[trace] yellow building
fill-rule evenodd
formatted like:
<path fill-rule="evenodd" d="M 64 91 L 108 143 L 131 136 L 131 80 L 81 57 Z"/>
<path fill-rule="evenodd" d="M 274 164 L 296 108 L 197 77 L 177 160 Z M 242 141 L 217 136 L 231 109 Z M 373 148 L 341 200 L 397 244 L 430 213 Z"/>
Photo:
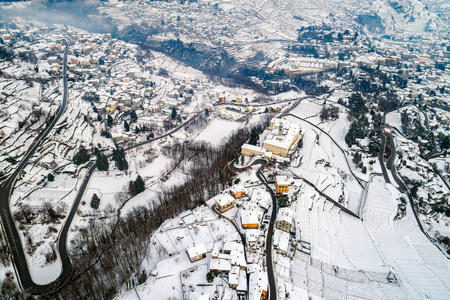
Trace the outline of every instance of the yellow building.
<path fill-rule="evenodd" d="M 216 200 L 216 205 L 220 212 L 222 213 L 234 207 L 234 203 L 235 199 L 230 195 L 225 195 L 220 198 Z"/>
<path fill-rule="evenodd" d="M 107 104 L 106 109 L 106 113 L 111 114 L 115 112 L 117 108 L 117 103 L 110 103 L 112 104 Z"/>
<path fill-rule="evenodd" d="M 277 194 L 288 193 L 289 189 L 289 183 L 286 176 L 276 176 L 275 186 L 276 188 L 276 192 Z"/>
<path fill-rule="evenodd" d="M 259 220 L 255 212 L 254 211 L 242 210 L 241 213 L 241 218 L 242 228 L 245 229 L 257 229 L 259 224 Z"/>
<path fill-rule="evenodd" d="M 245 156 L 252 157 L 260 155 L 265 153 L 265 151 L 263 148 L 249 144 L 243 144 L 241 147 L 241 153 Z"/>
<path fill-rule="evenodd" d="M 236 98 L 236 103 L 242 103 L 242 99 L 240 98 Z"/>
<path fill-rule="evenodd" d="M 271 120 L 269 130 L 270 132 L 266 136 L 263 147 L 269 152 L 280 156 L 287 157 L 292 146 L 298 140 L 300 131 L 300 125 L 296 124 L 283 119 L 275 118 Z"/>

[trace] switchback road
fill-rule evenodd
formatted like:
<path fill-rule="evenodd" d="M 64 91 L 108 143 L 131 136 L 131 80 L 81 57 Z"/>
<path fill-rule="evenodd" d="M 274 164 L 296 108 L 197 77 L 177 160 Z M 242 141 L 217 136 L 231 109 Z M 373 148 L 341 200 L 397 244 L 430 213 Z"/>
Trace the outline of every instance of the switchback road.
<path fill-rule="evenodd" d="M 67 105 L 68 90 L 67 83 L 67 56 L 69 45 L 67 45 L 64 53 L 63 82 L 63 99 L 58 111 L 49 125 L 45 130 L 41 132 L 25 156 L 16 168 L 16 169 L 0 188 L 0 212 L 1 219 L 7 240 L 12 253 L 14 267 L 17 275 L 19 283 L 24 290 L 32 294 L 43 294 L 57 287 L 69 277 L 70 261 L 61 256 L 63 266 L 63 270 L 58 279 L 54 282 L 48 285 L 38 285 L 34 283 L 31 277 L 30 272 L 19 233 L 12 215 L 10 208 L 10 199 L 16 180 L 21 172 L 42 142 L 48 135 L 63 114 L 66 109 Z"/>

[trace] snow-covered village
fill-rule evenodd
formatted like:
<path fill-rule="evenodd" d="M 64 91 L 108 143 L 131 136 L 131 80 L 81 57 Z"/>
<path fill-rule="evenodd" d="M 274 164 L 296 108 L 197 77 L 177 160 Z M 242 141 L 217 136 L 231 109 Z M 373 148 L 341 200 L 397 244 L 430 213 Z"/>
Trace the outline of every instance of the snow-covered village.
<path fill-rule="evenodd" d="M 444 0 L 384 0 L 174 1 L 5 1 L 0 6 L 0 299 L 232 300 L 347 299 L 450 299 L 450 4 Z"/>

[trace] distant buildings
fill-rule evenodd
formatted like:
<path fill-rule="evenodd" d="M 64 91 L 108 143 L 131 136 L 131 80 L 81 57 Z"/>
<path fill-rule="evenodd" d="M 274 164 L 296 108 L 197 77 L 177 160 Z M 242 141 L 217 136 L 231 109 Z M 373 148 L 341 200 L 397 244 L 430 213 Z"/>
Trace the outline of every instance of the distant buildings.
<path fill-rule="evenodd" d="M 294 54 L 290 54 L 289 57 L 284 57 L 276 60 L 272 62 L 268 65 L 268 69 L 270 72 L 274 72 L 278 70 L 283 70 L 287 75 L 292 76 L 309 73 L 315 73 L 322 72 L 328 70 L 337 68 L 338 64 L 339 63 L 323 59 L 310 58 L 304 57 L 300 57 Z"/>

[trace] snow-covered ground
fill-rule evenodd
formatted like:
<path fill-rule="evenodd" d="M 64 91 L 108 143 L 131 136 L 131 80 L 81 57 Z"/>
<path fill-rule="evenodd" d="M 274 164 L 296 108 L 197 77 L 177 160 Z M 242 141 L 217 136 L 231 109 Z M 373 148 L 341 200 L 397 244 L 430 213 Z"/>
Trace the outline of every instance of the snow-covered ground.
<path fill-rule="evenodd" d="M 210 143 L 214 146 L 219 146 L 223 140 L 232 134 L 236 130 L 243 126 L 243 123 L 239 122 L 225 120 L 220 118 L 216 118 L 211 121 L 208 125 L 195 139 L 197 141 L 205 141 Z"/>
<path fill-rule="evenodd" d="M 208 262 L 211 258 L 210 253 L 213 247 L 221 246 L 224 240 L 232 240 L 240 238 L 233 226 L 226 220 L 220 219 L 206 206 L 202 206 L 191 211 L 182 213 L 178 217 L 166 221 L 152 237 L 153 241 L 147 256 L 143 260 L 141 267 L 149 273 L 153 274 L 144 284 L 140 285 L 133 290 L 119 296 L 118 299 L 167 299 L 172 297 L 176 299 L 183 299 L 183 292 L 182 285 L 189 286 L 194 286 L 195 290 L 207 293 L 214 294 L 217 285 L 221 284 L 221 280 L 218 276 L 212 284 L 206 284 L 206 274 L 209 270 Z M 185 249 L 204 243 L 207 250 L 207 257 L 191 264 Z M 202 288 L 202 284 L 207 285 Z"/>
<path fill-rule="evenodd" d="M 304 134 L 302 146 L 299 150 L 298 159 L 300 163 L 292 168 L 292 172 L 298 176 L 306 179 L 315 185 L 320 190 L 336 201 L 341 203 L 352 211 L 357 213 L 359 208 L 362 188 L 350 172 L 349 167 L 346 161 L 347 157 L 344 154 L 332 141 L 329 137 L 309 124 L 294 118 L 286 117 L 294 122 L 298 122 L 302 127 Z M 354 164 L 350 162 L 350 167 Z"/>
<path fill-rule="evenodd" d="M 447 299 L 450 292 L 450 263 L 435 246 L 423 234 L 418 227 L 410 207 L 408 206 L 406 216 L 399 220 L 394 220 L 401 195 L 393 186 L 384 182 L 382 177 L 376 176 L 370 183 L 362 221 L 346 214 L 317 194 L 313 188 L 304 182 L 298 183 L 301 187 L 300 198 L 293 204 L 297 241 L 310 243 L 311 254 L 297 251 L 292 262 L 279 254 L 276 255 L 277 288 L 279 299 L 299 299 L 303 297 L 369 299 Z"/>
<path fill-rule="evenodd" d="M 400 220 L 393 221 L 397 212 L 398 198 L 400 194 L 393 186 L 385 183 L 377 176 L 370 185 L 366 205 L 364 211 L 364 224 L 375 244 L 378 251 L 382 257 L 385 264 L 394 271 L 404 290 L 411 299 L 448 299 L 450 292 L 450 263 L 436 247 L 425 236 L 419 229 L 410 206 L 407 204 L 406 216 Z"/>

